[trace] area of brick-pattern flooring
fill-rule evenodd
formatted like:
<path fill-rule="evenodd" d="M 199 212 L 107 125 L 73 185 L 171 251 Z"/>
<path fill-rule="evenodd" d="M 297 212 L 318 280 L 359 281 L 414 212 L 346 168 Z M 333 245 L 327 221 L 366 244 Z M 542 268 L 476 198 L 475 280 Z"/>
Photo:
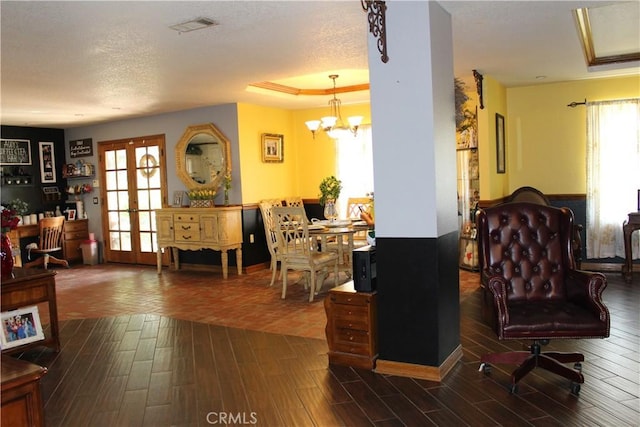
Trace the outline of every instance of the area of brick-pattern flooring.
<path fill-rule="evenodd" d="M 155 266 L 135 266 L 119 264 L 102 264 L 93 266 L 76 265 L 69 269 L 57 268 L 56 283 L 59 320 L 81 319 L 145 313 L 198 322 L 297 336 L 324 339 L 326 319 L 322 300 L 333 285 L 333 277 L 329 277 L 312 303 L 308 302 L 308 291 L 303 288 L 299 273 L 290 273 L 286 300 L 281 299 L 281 283 L 280 279 L 270 288 L 270 270 L 263 270 L 249 274 L 237 275 L 231 274 L 227 280 L 223 280 L 220 273 L 209 271 L 165 270 L 158 276 Z M 479 288 L 479 274 L 460 270 L 460 291 L 463 298 Z M 40 307 L 42 320 L 47 320 L 46 307 Z M 341 273 L 340 280 L 345 281 L 345 276 Z"/>

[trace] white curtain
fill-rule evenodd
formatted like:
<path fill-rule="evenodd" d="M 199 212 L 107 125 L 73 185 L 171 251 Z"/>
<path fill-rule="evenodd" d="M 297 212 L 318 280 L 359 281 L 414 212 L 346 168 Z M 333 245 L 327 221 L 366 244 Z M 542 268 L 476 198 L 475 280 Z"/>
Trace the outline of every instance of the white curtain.
<path fill-rule="evenodd" d="M 350 197 L 364 197 L 369 193 L 374 192 L 373 181 L 373 163 L 372 146 L 371 125 L 363 125 L 359 127 L 356 136 L 349 132 L 343 134 L 340 138 L 336 140 L 337 147 L 336 151 L 337 159 L 337 176 L 342 182 L 342 190 L 338 202 L 338 206 L 340 217 L 346 217 L 347 199 Z"/>
<path fill-rule="evenodd" d="M 640 99 L 623 100 L 587 103 L 587 258 L 607 258 L 617 256 L 624 257 L 624 247 L 622 233 L 622 224 L 628 217 L 628 213 L 638 211 L 637 193 L 640 188 Z M 634 259 L 640 258 L 640 249 L 638 233 L 633 233 L 632 246 Z"/>

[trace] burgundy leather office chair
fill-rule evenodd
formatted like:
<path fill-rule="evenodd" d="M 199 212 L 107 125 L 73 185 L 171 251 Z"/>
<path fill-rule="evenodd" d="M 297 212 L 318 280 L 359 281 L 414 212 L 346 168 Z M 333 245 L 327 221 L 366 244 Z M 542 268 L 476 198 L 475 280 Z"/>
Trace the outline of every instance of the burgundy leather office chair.
<path fill-rule="evenodd" d="M 584 380 L 580 369 L 585 357 L 579 353 L 542 352 L 541 347 L 551 339 L 604 338 L 609 336 L 610 315 L 601 298 L 607 283 L 604 274 L 576 270 L 571 241 L 573 229 L 573 213 L 567 208 L 558 208 L 525 202 L 503 204 L 481 210 L 477 216 L 479 260 L 483 298 L 483 318 L 494 330 L 500 340 L 533 340 L 528 350 L 482 355 L 481 368 L 488 374 L 491 364 L 512 364 L 519 365 L 511 375 L 511 392 L 516 393 L 518 382 L 535 367 L 543 368 L 571 380 L 571 392 L 577 395 Z M 574 363 L 573 369 L 564 364 Z"/>

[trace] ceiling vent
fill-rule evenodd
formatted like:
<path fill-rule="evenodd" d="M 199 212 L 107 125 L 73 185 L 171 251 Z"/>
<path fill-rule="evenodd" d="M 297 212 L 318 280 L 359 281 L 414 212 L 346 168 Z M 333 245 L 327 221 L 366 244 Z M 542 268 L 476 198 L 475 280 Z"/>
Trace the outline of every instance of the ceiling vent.
<path fill-rule="evenodd" d="M 178 24 L 168 27 L 180 33 L 184 33 L 202 29 L 213 26 L 218 25 L 214 20 L 207 18 L 200 17 L 200 18 L 195 19 Z"/>

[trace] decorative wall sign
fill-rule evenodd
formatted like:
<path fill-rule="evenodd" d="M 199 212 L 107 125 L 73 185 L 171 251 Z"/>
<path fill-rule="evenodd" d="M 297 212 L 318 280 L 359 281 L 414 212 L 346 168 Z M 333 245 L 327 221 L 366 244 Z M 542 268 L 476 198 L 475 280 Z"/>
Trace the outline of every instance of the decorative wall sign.
<path fill-rule="evenodd" d="M 92 138 L 86 138 L 84 139 L 69 141 L 69 154 L 71 158 L 86 157 L 93 156 L 93 151 Z"/>
<path fill-rule="evenodd" d="M 8 139 L 0 139 L 0 165 L 32 165 L 31 157 L 30 140 Z"/>
<path fill-rule="evenodd" d="M 262 162 L 283 162 L 283 135 L 277 134 L 266 134 L 266 133 L 262 135 Z"/>
<path fill-rule="evenodd" d="M 55 157 L 54 152 L 54 142 L 39 142 L 40 165 L 41 177 L 41 183 L 56 183 Z"/>

